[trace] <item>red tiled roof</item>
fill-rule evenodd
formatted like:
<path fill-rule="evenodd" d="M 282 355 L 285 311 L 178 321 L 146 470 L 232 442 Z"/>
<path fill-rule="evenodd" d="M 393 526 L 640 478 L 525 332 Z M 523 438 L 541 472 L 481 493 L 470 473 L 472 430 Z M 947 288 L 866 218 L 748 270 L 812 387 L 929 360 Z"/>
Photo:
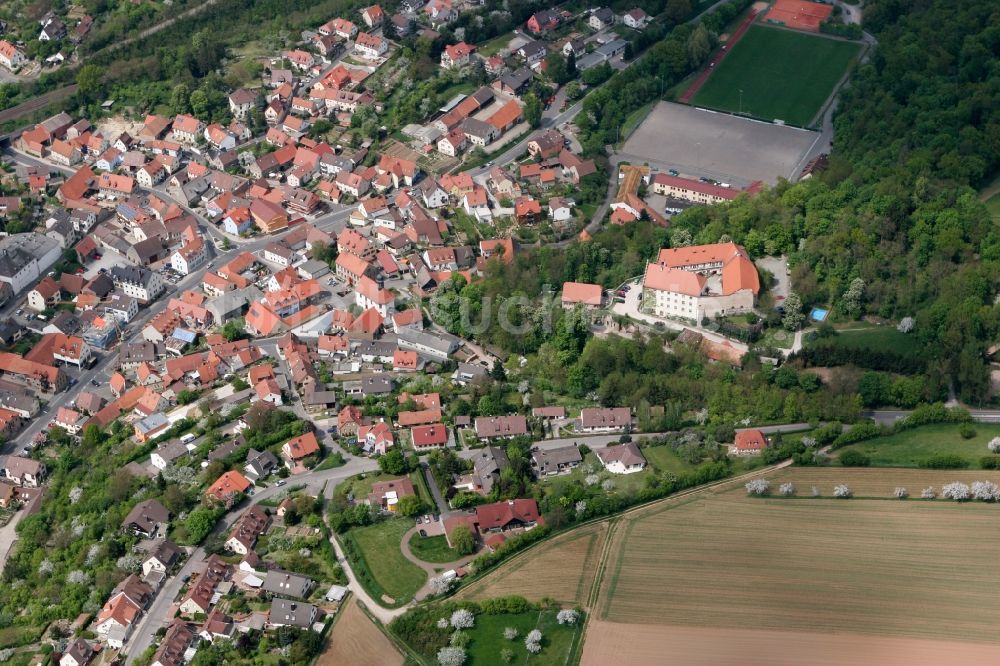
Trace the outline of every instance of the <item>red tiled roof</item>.
<path fill-rule="evenodd" d="M 411 439 L 414 447 L 418 448 L 430 446 L 441 446 L 447 443 L 448 439 L 448 432 L 447 427 L 440 423 L 434 423 L 426 425 L 416 426 L 410 429 Z"/>
<path fill-rule="evenodd" d="M 734 447 L 738 450 L 761 450 L 767 447 L 767 440 L 764 434 L 759 430 L 741 430 L 736 433 L 734 443 Z"/>
<path fill-rule="evenodd" d="M 699 296 L 703 292 L 707 279 L 698 273 L 668 267 L 658 264 L 648 263 L 643 283 L 644 287 L 664 291 L 674 292 L 692 296 Z"/>
<path fill-rule="evenodd" d="M 563 304 L 573 304 L 580 303 L 593 306 L 600 306 L 602 302 L 603 290 L 600 285 L 585 283 L 567 282 L 563 284 L 562 297 Z"/>
<path fill-rule="evenodd" d="M 283 445 L 282 450 L 294 460 L 298 460 L 313 454 L 319 451 L 319 443 L 314 433 L 310 432 L 290 440 Z"/>
<path fill-rule="evenodd" d="M 512 522 L 517 521 L 528 523 L 532 522 L 541 523 L 541 518 L 536 501 L 532 499 L 514 499 L 476 507 L 476 515 L 480 530 L 484 531 L 492 529 L 502 529 Z"/>

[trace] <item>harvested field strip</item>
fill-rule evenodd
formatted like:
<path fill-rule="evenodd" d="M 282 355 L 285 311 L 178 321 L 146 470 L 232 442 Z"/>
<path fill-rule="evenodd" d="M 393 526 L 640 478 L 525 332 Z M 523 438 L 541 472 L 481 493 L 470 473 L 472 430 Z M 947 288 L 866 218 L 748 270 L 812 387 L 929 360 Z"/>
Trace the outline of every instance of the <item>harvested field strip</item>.
<path fill-rule="evenodd" d="M 622 532 L 620 553 L 603 604 L 609 621 L 725 627 L 742 626 L 749 617 L 756 628 L 877 634 L 985 642 L 997 641 L 995 627 L 1000 618 L 1000 598 L 993 592 L 1000 583 L 1000 573 L 993 564 L 1000 537 L 996 524 L 999 510 L 994 505 L 908 501 L 751 499 L 734 492 L 723 496 L 708 497 L 634 520 L 630 530 Z M 852 475 L 842 472 L 845 482 L 850 483 Z"/>
<path fill-rule="evenodd" d="M 545 597 L 550 597 L 564 603 L 585 603 L 590 596 L 593 578 L 605 541 L 608 525 L 607 521 L 593 524 L 554 539 L 532 550 L 530 557 L 521 557 L 472 583 L 458 594 L 458 598 L 477 600 L 506 595 L 520 595 L 535 602 Z"/>
<path fill-rule="evenodd" d="M 342 609 L 328 640 L 327 649 L 318 657 L 317 666 L 339 666 L 345 664 L 356 666 L 386 666 L 403 665 L 404 659 L 392 643 L 358 607 L 355 599 L 351 597 L 346 606 Z"/>
<path fill-rule="evenodd" d="M 835 467 L 823 468 L 789 467 L 765 476 L 771 480 L 773 490 L 782 482 L 792 482 L 796 488 L 796 495 L 800 497 L 811 497 L 813 485 L 824 496 L 831 496 L 834 485 L 847 484 L 856 497 L 892 497 L 895 487 L 906 487 L 911 497 L 919 497 L 922 489 L 933 486 L 939 494 L 942 485 L 955 481 L 959 481 L 969 484 L 976 480 L 991 481 L 1000 485 L 1000 471 L 972 470 L 938 470 L 903 468 L 851 468 Z M 742 489 L 733 489 L 734 494 L 744 495 Z"/>
<path fill-rule="evenodd" d="M 604 666 L 611 663 L 623 666 L 644 666 L 663 662 L 663 655 L 670 655 L 670 662 L 687 666 L 744 666 L 748 664 L 766 664 L 770 666 L 844 666 L 940 666 L 1000 663 L 1000 646 L 894 637 L 728 628 L 623 624 L 593 620 L 588 626 L 581 666 Z"/>

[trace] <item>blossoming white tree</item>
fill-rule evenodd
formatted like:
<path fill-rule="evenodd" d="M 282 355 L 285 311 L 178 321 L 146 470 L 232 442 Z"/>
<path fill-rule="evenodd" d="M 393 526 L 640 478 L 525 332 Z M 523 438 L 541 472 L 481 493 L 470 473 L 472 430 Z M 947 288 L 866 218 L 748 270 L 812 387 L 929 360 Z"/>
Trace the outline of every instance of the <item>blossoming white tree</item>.
<path fill-rule="evenodd" d="M 851 498 L 852 493 L 849 487 L 844 484 L 842 484 L 835 487 L 833 491 L 834 497 L 839 498 Z"/>
<path fill-rule="evenodd" d="M 905 487 L 896 487 L 894 490 L 894 496 L 899 499 L 904 499 L 908 497 L 908 493 Z"/>
<path fill-rule="evenodd" d="M 458 629 L 471 628 L 474 623 L 474 616 L 472 612 L 467 609 L 457 609 L 451 616 L 450 622 L 452 627 Z"/>
<path fill-rule="evenodd" d="M 942 486 L 942 496 L 947 499 L 950 499 L 961 502 L 969 499 L 971 493 L 971 489 L 967 484 L 959 482 L 953 482 Z"/>
<path fill-rule="evenodd" d="M 513 627 L 505 627 L 503 634 L 504 638 L 508 640 L 514 640 L 518 637 L 519 633 L 517 629 Z"/>
<path fill-rule="evenodd" d="M 570 609 L 563 609 L 558 612 L 557 616 L 557 620 L 560 625 L 564 624 L 573 625 L 579 620 L 579 614 L 576 610 Z"/>
<path fill-rule="evenodd" d="M 439 650 L 437 654 L 437 660 L 441 666 L 462 666 L 466 660 L 466 654 L 464 649 L 459 647 L 444 647 Z"/>
<path fill-rule="evenodd" d="M 533 654 L 538 654 L 541 650 L 541 646 L 542 634 L 537 628 L 527 634 L 525 641 L 525 646 L 528 651 Z"/>
<path fill-rule="evenodd" d="M 793 483 L 789 482 L 784 482 L 779 487 L 779 493 L 783 496 L 790 496 L 794 495 L 795 491 L 795 487 Z"/>
<path fill-rule="evenodd" d="M 1000 453 L 1000 436 L 991 439 L 987 446 L 990 451 L 994 453 Z"/>
<path fill-rule="evenodd" d="M 432 593 L 436 595 L 442 595 L 447 593 L 451 588 L 455 580 L 439 576 L 430 579 L 429 586 Z M 447 625 L 447 620 L 445 620 L 445 621 Z"/>
<path fill-rule="evenodd" d="M 926 499 L 932 499 L 936 498 L 936 494 L 935 490 L 933 486 L 922 489 L 921 498 Z"/>
<path fill-rule="evenodd" d="M 971 493 L 973 498 L 977 500 L 992 502 L 1000 499 L 1000 488 L 994 483 L 990 481 L 976 481 L 971 484 Z"/>
<path fill-rule="evenodd" d="M 762 496 L 767 494 L 769 492 L 770 482 L 765 479 L 754 479 L 744 484 L 748 495 Z"/>

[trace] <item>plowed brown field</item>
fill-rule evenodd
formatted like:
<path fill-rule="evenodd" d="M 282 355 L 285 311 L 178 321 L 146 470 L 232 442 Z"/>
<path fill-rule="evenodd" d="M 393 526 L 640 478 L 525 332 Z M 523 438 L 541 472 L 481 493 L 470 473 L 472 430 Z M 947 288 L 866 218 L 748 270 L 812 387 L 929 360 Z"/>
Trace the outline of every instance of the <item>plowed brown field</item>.
<path fill-rule="evenodd" d="M 330 635 L 327 648 L 317 661 L 317 666 L 342 666 L 348 664 L 352 666 L 402 666 L 404 658 L 392 643 L 357 606 L 356 600 L 352 597 L 341 611 L 342 615 L 337 621 Z"/>
<path fill-rule="evenodd" d="M 758 664 L 774 666 L 965 666 L 971 664 L 994 664 L 1000 662 L 1000 646 L 946 641 L 822 633 L 655 625 L 632 625 L 592 620 L 588 627 L 581 666 L 654 666 L 660 664 L 681 664 L 685 666 L 744 666 Z"/>
<path fill-rule="evenodd" d="M 459 598 L 477 600 L 506 595 L 519 595 L 534 601 L 549 597 L 566 604 L 584 603 L 589 595 L 593 584 L 595 571 L 608 529 L 608 522 L 600 522 L 571 532 L 543 544 L 526 554 L 488 574 L 465 588 L 458 594 Z"/>

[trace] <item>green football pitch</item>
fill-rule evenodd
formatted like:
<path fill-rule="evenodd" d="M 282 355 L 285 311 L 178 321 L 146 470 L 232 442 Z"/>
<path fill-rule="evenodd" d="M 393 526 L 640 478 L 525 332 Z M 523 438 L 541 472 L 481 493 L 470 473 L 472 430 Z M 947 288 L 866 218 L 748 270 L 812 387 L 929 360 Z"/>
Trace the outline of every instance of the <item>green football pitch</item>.
<path fill-rule="evenodd" d="M 781 29 L 756 25 L 751 27 L 718 66 L 692 100 L 693 105 L 734 112 L 740 112 L 765 120 L 780 119 L 791 125 L 808 126 L 862 47 L 860 44 Z"/>

